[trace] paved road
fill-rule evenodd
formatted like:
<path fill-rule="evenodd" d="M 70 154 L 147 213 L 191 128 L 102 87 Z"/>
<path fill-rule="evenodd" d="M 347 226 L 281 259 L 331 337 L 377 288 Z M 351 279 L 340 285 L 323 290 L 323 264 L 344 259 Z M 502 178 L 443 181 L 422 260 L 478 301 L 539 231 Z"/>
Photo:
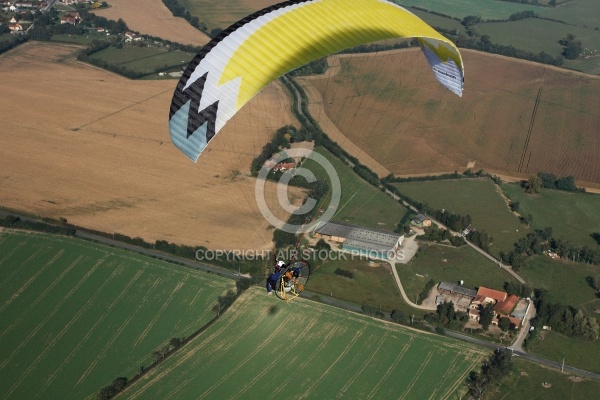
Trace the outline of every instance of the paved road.
<path fill-rule="evenodd" d="M 530 327 L 530 321 L 534 318 L 536 314 L 536 310 L 531 299 L 529 301 L 530 303 L 527 309 L 526 315 L 523 319 L 521 328 L 519 333 L 516 339 L 513 343 L 509 348 L 516 351 L 524 352 L 522 346 L 523 342 L 527 335 L 529 331 Z"/>
<path fill-rule="evenodd" d="M 492 349 L 507 348 L 498 344 L 482 340 L 455 332 L 446 330 L 445 335 L 451 337 L 467 342 Z M 511 349 L 513 353 L 513 355 L 518 356 L 536 363 L 560 370 L 562 366 L 561 363 L 550 360 L 521 351 Z M 600 374 L 565 365 L 563 371 L 569 372 L 575 375 L 600 381 Z"/>
<path fill-rule="evenodd" d="M 237 272 L 201 263 L 201 262 L 167 254 L 159 251 L 144 248 L 112 239 L 85 231 L 84 229 L 78 228 L 76 231 L 75 237 L 94 241 L 106 245 L 124 249 L 145 255 L 169 261 L 174 263 L 181 264 L 191 268 L 238 280 L 242 278 L 249 278 L 246 276 L 240 276 Z M 18 215 L 14 213 L 0 210 L 0 219 L 8 215 Z M 19 218 L 26 221 L 39 222 L 39 220 L 20 215 Z"/>

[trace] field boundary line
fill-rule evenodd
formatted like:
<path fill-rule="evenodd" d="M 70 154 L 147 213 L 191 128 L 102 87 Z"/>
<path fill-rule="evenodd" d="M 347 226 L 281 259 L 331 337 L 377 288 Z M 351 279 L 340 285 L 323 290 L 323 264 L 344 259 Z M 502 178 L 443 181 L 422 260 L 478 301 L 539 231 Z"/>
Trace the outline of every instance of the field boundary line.
<path fill-rule="evenodd" d="M 368 395 L 366 399 L 371 399 L 391 374 L 398 364 L 402 359 L 414 341 L 415 337 L 414 335 L 410 335 L 410 339 L 408 341 L 404 346 L 400 353 L 395 360 L 386 371 L 382 376 L 377 384 L 371 391 Z"/>
<path fill-rule="evenodd" d="M 29 312 L 42 300 L 43 300 L 50 290 L 52 290 L 62 279 L 68 273 L 79 263 L 84 256 L 80 256 L 56 278 L 33 303 L 29 305 L 26 310 L 23 311 L 17 320 L 12 323 L 9 327 L 0 334 L 0 340 L 8 333 L 24 318 L 29 315 Z"/>
<path fill-rule="evenodd" d="M 132 314 L 125 322 L 120 325 L 119 329 L 115 332 L 110 340 L 104 347 L 99 355 L 95 359 L 88 367 L 88 368 L 80 378 L 76 384 L 75 387 L 79 385 L 82 380 L 86 378 L 100 361 L 104 358 L 106 354 L 118 337 L 122 332 L 128 325 L 134 315 Z M 131 283 L 123 290 L 125 290 L 129 288 L 133 282 L 129 282 Z M 135 278 L 136 281 L 139 276 L 139 273 L 138 273 Z"/>
<path fill-rule="evenodd" d="M 202 336 L 197 336 L 193 341 L 199 340 L 196 342 L 192 348 L 190 342 L 190 348 L 187 353 L 173 365 L 167 367 L 162 371 L 154 373 L 155 370 L 149 374 L 143 377 L 149 381 L 140 387 L 130 397 L 130 399 L 134 399 L 141 395 L 147 390 L 175 368 L 186 362 L 190 358 L 196 355 L 198 351 L 204 349 L 207 345 L 211 344 L 214 339 L 218 339 L 223 330 L 229 327 L 235 320 L 238 314 L 242 313 L 248 304 L 244 299 L 244 303 L 239 306 L 228 310 L 232 312 L 229 316 L 229 320 L 213 333 L 203 340 L 197 339 Z M 219 346 L 209 355 L 203 354 L 204 357 L 211 356 L 216 352 L 223 354 L 235 343 L 231 342 L 223 351 Z M 253 325 L 247 329 L 246 333 L 249 333 L 257 327 L 264 317 L 260 319 L 256 319 Z M 220 358 L 218 355 L 216 358 L 204 364 L 206 366 Z M 142 385 L 142 381 L 140 380 L 138 385 Z M 236 302 L 240 300 L 239 297 Z M 203 361 L 202 359 L 197 362 Z M 156 374 L 153 376 L 150 374 Z"/>

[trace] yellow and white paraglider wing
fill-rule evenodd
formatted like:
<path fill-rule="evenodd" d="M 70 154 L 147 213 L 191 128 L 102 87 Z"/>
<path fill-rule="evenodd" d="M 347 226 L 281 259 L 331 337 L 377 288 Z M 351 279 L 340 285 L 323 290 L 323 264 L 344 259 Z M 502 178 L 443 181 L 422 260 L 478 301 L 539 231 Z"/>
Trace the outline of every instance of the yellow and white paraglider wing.
<path fill-rule="evenodd" d="M 455 45 L 417 17 L 403 8 L 387 0 L 295 0 L 278 4 L 255 13 L 234 24 L 203 48 L 186 69 L 176 88 L 170 110 L 169 125 L 172 142 L 195 162 L 208 143 L 237 111 L 270 82 L 290 71 L 319 58 L 359 45 L 389 38 L 418 38 L 421 47 L 437 79 L 451 91 L 461 96 L 463 85 L 463 66 L 461 56 Z"/>

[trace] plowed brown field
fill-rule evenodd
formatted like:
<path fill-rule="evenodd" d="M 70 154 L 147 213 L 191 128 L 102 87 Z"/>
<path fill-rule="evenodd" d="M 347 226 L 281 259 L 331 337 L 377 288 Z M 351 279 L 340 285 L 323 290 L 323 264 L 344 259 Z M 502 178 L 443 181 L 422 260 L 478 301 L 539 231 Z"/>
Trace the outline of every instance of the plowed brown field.
<path fill-rule="evenodd" d="M 288 98 L 280 85 L 272 84 L 238 113 L 214 139 L 197 164 L 191 162 L 170 143 L 167 122 L 169 106 L 176 81 L 132 81 L 74 60 L 75 47 L 33 42 L 18 47 L 0 57 L 0 75 L 2 79 L 0 102 L 3 118 L 0 140 L 0 205 L 55 217 L 65 217 L 71 223 L 108 232 L 117 232 L 150 240 L 163 239 L 178 243 L 221 249 L 258 249 L 270 243 L 272 232 L 257 208 L 254 193 L 254 180 L 237 173 L 248 171 L 251 161 L 277 128 L 293 122 Z M 275 186 L 268 185 L 267 204 L 276 203 Z M 280 218 L 286 219 L 285 214 L 277 212 Z"/>
<path fill-rule="evenodd" d="M 335 56 L 329 63 L 337 67 L 328 76 L 303 79 L 304 84 L 312 84 L 320 93 L 326 114 L 347 138 L 393 173 L 403 175 L 465 170 L 470 163 L 476 171 L 480 168 L 508 175 L 525 176 L 542 171 L 562 176 L 573 175 L 580 182 L 600 183 L 600 78 L 546 66 L 462 49 L 466 70 L 465 96 L 459 98 L 443 88 L 436 81 L 420 51 L 412 49 L 360 56 L 352 55 Z M 344 148 L 344 139 L 339 142 Z"/>
<path fill-rule="evenodd" d="M 123 19 L 129 28 L 143 34 L 147 34 L 183 44 L 189 44 L 197 46 L 201 46 L 209 42 L 210 38 L 206 35 L 192 26 L 182 18 L 174 17 L 161 0 L 109 0 L 110 8 L 94 11 L 97 15 L 114 20 Z"/>

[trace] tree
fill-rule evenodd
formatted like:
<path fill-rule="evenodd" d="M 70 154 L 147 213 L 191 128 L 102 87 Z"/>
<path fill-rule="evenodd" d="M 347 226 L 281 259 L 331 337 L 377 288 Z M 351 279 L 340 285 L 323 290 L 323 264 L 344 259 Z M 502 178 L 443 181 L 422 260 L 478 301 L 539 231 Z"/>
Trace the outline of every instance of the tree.
<path fill-rule="evenodd" d="M 542 182 L 540 178 L 537 176 L 531 176 L 527 182 L 525 184 L 525 189 L 526 193 L 532 194 L 539 193 L 540 190 L 542 186 Z"/>
<path fill-rule="evenodd" d="M 574 177 L 572 176 L 569 176 L 558 179 L 556 182 L 556 188 L 560 190 L 566 191 L 570 191 L 572 192 L 577 191 L 577 186 L 576 188 Z"/>
<path fill-rule="evenodd" d="M 539 172 L 537 175 L 539 176 L 542 181 L 542 186 L 545 188 L 555 188 L 556 186 L 557 177 L 554 174 L 550 173 Z"/>
<path fill-rule="evenodd" d="M 391 314 L 390 315 L 391 320 L 397 323 L 405 323 L 406 321 L 406 317 L 404 313 L 402 311 L 398 310 L 393 310 Z"/>
<path fill-rule="evenodd" d="M 493 303 L 489 303 L 484 305 L 480 305 L 480 317 L 479 322 L 482 326 L 484 331 L 487 331 L 492 322 L 494 315 L 493 309 L 494 305 Z"/>
<path fill-rule="evenodd" d="M 559 40 L 559 43 L 564 46 L 562 54 L 566 59 L 572 60 L 577 58 L 581 54 L 583 50 L 583 46 L 581 41 L 576 39 L 576 36 L 568 32 L 567 36 Z"/>
<path fill-rule="evenodd" d="M 180 338 L 174 337 L 170 339 L 169 344 L 172 347 L 176 349 L 180 348 L 183 344 L 185 339 L 184 338 Z"/>
<path fill-rule="evenodd" d="M 481 397 L 485 392 L 488 386 L 488 381 L 484 375 L 480 374 L 475 371 L 471 371 L 466 379 L 466 384 L 472 397 L 477 399 Z"/>
<path fill-rule="evenodd" d="M 507 332 L 509 330 L 511 323 L 510 319 L 507 317 L 503 317 L 499 320 L 498 324 L 500 328 L 503 332 Z"/>
<path fill-rule="evenodd" d="M 589 280 L 592 287 L 593 288 L 599 293 L 600 293 L 600 275 L 595 275 L 597 276 L 589 277 Z"/>

